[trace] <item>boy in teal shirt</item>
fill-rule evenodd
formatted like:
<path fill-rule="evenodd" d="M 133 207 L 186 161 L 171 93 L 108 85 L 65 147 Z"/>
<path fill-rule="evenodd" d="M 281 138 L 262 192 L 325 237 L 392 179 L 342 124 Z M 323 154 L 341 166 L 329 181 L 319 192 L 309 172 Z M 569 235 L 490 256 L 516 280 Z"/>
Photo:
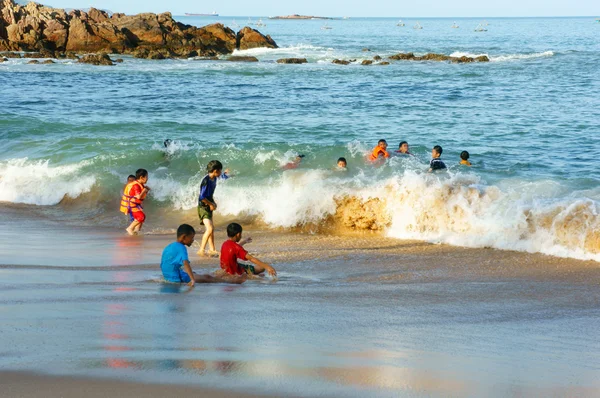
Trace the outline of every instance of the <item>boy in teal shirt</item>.
<path fill-rule="evenodd" d="M 193 286 L 197 283 L 228 283 L 239 284 L 245 281 L 241 278 L 229 278 L 227 279 L 217 278 L 207 274 L 201 275 L 194 273 L 191 267 L 188 256 L 187 249 L 194 242 L 195 232 L 194 228 L 187 224 L 181 224 L 177 231 L 177 240 L 165 247 L 162 254 L 161 261 L 161 269 L 165 281 L 175 283 L 185 283 L 189 286 Z"/>

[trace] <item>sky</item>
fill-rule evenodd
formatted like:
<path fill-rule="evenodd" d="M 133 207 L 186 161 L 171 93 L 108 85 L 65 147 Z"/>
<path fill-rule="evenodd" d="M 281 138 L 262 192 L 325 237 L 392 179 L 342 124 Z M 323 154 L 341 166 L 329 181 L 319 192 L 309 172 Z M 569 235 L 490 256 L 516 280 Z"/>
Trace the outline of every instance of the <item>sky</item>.
<path fill-rule="evenodd" d="M 496 1 L 474 0 L 423 0 L 410 2 L 394 0 L 328 0 L 301 0 L 292 5 L 290 1 L 272 0 L 256 0 L 250 1 L 235 0 L 217 1 L 173 0 L 167 1 L 151 0 L 37 0 L 40 2 L 57 8 L 85 8 L 92 7 L 130 14 L 145 12 L 157 13 L 169 11 L 176 15 L 182 15 L 186 12 L 195 13 L 210 13 L 214 11 L 223 16 L 267 16 L 297 14 L 323 16 L 378 17 L 488 17 L 567 16 L 600 16 L 600 0 L 506 0 Z"/>

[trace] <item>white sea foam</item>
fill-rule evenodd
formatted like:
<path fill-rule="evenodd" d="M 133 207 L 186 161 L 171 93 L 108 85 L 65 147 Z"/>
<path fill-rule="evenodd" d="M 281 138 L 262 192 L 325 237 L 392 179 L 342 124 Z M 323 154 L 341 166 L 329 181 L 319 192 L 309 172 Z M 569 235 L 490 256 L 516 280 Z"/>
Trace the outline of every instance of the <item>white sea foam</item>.
<path fill-rule="evenodd" d="M 40 205 L 51 205 L 58 204 L 65 196 L 76 198 L 82 194 L 90 191 L 96 180 L 94 176 L 78 174 L 81 168 L 88 164 L 86 161 L 71 165 L 59 166 L 52 166 L 48 160 L 30 161 L 26 158 L 6 160 L 0 163 L 0 201 Z"/>
<path fill-rule="evenodd" d="M 502 55 L 491 55 L 487 53 L 476 53 L 464 52 L 456 51 L 449 55 L 455 57 L 463 57 L 461 56 L 471 57 L 488 56 L 491 62 L 515 61 L 520 60 L 532 59 L 539 58 L 550 57 L 555 55 L 553 51 L 548 51 L 537 53 L 510 54 Z"/>
<path fill-rule="evenodd" d="M 559 186 L 542 182 L 536 184 L 514 181 L 506 184 L 506 188 L 486 185 L 474 174 L 434 175 L 407 170 L 402 175 L 379 180 L 359 174 L 352 177 L 326 170 L 313 170 L 298 169 L 283 172 L 250 186 L 244 181 L 233 179 L 220 182 L 215 196 L 221 214 L 231 216 L 252 216 L 260 219 L 272 227 L 292 227 L 309 223 L 324 222 L 338 211 L 341 197 L 353 197 L 363 201 L 376 197 L 381 203 L 375 211 L 385 213 L 390 222 L 385 231 L 389 236 L 404 239 L 415 239 L 468 247 L 485 247 L 543 253 L 557 256 L 600 261 L 600 206 L 596 201 L 582 197 L 575 199 Z M 171 180 L 155 181 L 153 195 L 160 200 L 169 200 L 177 210 L 196 207 L 199 182 L 202 176 L 198 174 L 184 184 Z"/>

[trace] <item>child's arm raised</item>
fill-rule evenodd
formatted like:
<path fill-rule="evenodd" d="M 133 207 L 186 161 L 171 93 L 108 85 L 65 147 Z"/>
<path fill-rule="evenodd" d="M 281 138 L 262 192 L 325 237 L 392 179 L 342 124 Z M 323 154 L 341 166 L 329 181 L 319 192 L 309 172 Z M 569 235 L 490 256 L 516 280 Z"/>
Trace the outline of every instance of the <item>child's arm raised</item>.
<path fill-rule="evenodd" d="M 245 244 L 250 243 L 253 241 L 251 237 L 250 237 L 243 239 L 239 242 L 237 243 L 241 246 L 244 246 Z"/>
<path fill-rule="evenodd" d="M 267 271 L 269 275 L 273 277 L 277 276 L 275 269 L 268 264 L 263 262 L 257 258 L 247 253 L 246 257 L 247 259 L 256 265 Z"/>
<path fill-rule="evenodd" d="M 188 284 L 188 286 L 194 286 L 195 284 L 195 278 L 189 261 L 188 260 L 184 260 L 183 264 L 184 266 L 184 270 L 188 275 L 190 279 L 190 281 Z"/>

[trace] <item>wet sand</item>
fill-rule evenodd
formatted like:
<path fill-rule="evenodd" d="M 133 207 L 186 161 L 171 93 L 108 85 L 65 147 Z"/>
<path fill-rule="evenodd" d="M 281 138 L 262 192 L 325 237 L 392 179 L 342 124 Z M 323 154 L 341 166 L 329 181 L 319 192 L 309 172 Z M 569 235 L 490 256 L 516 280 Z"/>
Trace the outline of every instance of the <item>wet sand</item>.
<path fill-rule="evenodd" d="M 62 377 L 44 375 L 22 372 L 0 372 L 0 384 L 2 388 L 0 396 L 4 397 L 53 398 L 75 398 L 84 397 L 88 398 L 123 397 L 138 397 L 155 398 L 170 396 L 198 396 L 210 398 L 229 398 L 233 397 L 256 398 L 266 396 L 226 392 L 203 388 L 198 388 L 173 385 L 147 384 L 117 381 L 111 379 Z"/>
<path fill-rule="evenodd" d="M 134 387 L 118 384 L 116 390 L 143 394 L 145 383 L 176 384 L 182 388 L 218 389 L 236 393 L 311 396 L 597 396 L 600 392 L 600 344 L 596 336 L 600 325 L 600 264 L 541 255 L 486 249 L 471 249 L 384 238 L 375 234 L 322 235 L 299 231 L 247 231 L 254 239 L 247 249 L 276 267 L 280 279 L 249 282 L 241 286 L 221 285 L 199 285 L 194 288 L 160 283 L 159 258 L 162 248 L 174 239 L 171 233 L 129 237 L 114 229 L 66 227 L 50 222 L 37 222 L 26 240 L 17 233 L 19 224 L 4 220 L 0 246 L 0 317 L 3 327 L 0 348 L 1 369 L 74 377 L 65 386 L 73 387 L 93 376 L 137 383 Z M 190 249 L 192 265 L 196 272 L 210 272 L 217 268 L 217 260 L 200 258 Z M 19 376 L 42 392 L 52 380 L 27 374 Z M 217 246 L 224 240 L 224 228 L 217 228 Z M 61 378 L 56 393 L 68 393 Z"/>

